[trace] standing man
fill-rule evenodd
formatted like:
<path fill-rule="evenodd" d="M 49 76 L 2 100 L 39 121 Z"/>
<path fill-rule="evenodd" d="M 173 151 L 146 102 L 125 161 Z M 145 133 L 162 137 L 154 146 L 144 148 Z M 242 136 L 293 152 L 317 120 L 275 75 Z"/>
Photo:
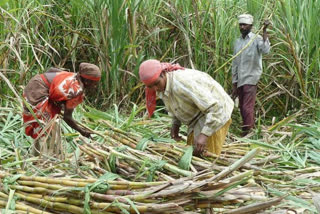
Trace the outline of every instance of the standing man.
<path fill-rule="evenodd" d="M 199 155 L 207 149 L 210 152 L 220 155 L 222 147 L 226 137 L 231 121 L 231 116 L 234 104 L 232 100 L 224 90 L 222 86 L 206 73 L 197 70 L 184 68 L 177 64 L 163 63 L 157 60 L 146 60 L 140 65 L 139 72 L 140 79 L 146 86 L 146 99 L 149 116 L 154 112 L 156 105 L 156 94 L 163 100 L 167 110 L 172 117 L 171 137 L 177 141 L 181 140 L 179 134 L 179 130 L 182 123 L 188 126 L 188 136 L 187 143 L 194 146 L 194 155 Z"/>
<path fill-rule="evenodd" d="M 242 136 L 247 135 L 254 126 L 255 121 L 254 116 L 254 107 L 256 98 L 257 84 L 259 80 L 262 73 L 262 54 L 267 54 L 270 50 L 270 44 L 266 30 L 269 24 L 268 20 L 264 21 L 263 33 L 263 37 L 262 37 L 251 32 L 253 21 L 253 16 L 249 14 L 243 14 L 238 17 L 239 21 L 239 27 L 241 34 L 240 38 L 237 39 L 234 46 L 234 55 L 241 51 L 243 51 L 233 60 L 232 67 L 232 81 L 233 85 L 232 98 L 239 97 L 239 106 L 241 114 L 243 121 L 242 132 L 243 130 Z M 249 46 L 247 48 L 246 45 L 250 42 Z M 245 46 L 246 48 L 242 50 Z"/>

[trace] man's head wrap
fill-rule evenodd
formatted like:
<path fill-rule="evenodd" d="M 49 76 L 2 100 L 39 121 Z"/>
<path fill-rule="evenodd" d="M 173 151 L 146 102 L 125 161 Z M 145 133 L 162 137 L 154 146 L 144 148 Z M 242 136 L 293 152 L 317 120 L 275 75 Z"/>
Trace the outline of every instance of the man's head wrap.
<path fill-rule="evenodd" d="M 247 24 L 252 25 L 253 23 L 253 16 L 249 14 L 243 14 L 238 16 L 239 24 Z"/>

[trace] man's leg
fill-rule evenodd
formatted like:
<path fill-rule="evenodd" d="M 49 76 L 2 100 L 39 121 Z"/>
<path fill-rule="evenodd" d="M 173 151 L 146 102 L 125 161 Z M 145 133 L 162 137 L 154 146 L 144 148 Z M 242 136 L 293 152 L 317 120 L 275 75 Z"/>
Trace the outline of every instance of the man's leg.
<path fill-rule="evenodd" d="M 256 85 L 245 85 L 241 87 L 239 98 L 240 107 L 240 111 L 243 119 L 243 124 L 242 128 L 243 132 L 243 136 L 244 136 L 249 133 L 250 129 L 254 128 L 255 120 L 254 116 L 255 114 L 254 108 L 255 104 L 257 87 Z"/>
<path fill-rule="evenodd" d="M 238 88 L 238 92 L 239 104 L 240 113 L 242 118 L 244 118 L 243 103 L 244 95 L 243 90 L 243 86 L 242 86 Z"/>

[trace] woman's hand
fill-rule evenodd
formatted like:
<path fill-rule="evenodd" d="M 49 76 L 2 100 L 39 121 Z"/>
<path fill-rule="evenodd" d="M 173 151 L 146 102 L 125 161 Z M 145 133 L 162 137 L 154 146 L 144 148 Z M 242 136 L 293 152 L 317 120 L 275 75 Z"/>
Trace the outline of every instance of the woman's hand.
<path fill-rule="evenodd" d="M 63 118 L 66 123 L 72 128 L 81 133 L 82 136 L 89 138 L 92 133 L 91 131 L 84 128 L 80 127 L 74 119 L 73 120 L 72 114 L 74 109 L 68 109 L 63 106 L 64 108 L 64 113 Z"/>
<path fill-rule="evenodd" d="M 205 135 L 201 133 L 201 134 L 197 136 L 194 140 L 193 146 L 194 148 L 193 154 L 197 156 L 200 156 L 204 151 L 206 147 L 207 143 L 208 136 Z"/>
<path fill-rule="evenodd" d="M 91 136 L 89 136 L 93 133 L 91 131 L 84 129 L 83 128 L 80 132 L 82 136 L 89 138 L 91 138 Z"/>

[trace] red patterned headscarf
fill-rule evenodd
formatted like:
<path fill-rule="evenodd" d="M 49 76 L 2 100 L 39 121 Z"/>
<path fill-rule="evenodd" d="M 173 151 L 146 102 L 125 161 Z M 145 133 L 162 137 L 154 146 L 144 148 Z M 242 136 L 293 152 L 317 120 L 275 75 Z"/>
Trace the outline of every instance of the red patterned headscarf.
<path fill-rule="evenodd" d="M 184 69 L 184 67 L 182 67 L 178 64 L 164 63 L 159 62 L 161 61 L 150 59 L 152 60 L 147 60 L 142 63 L 139 68 L 139 73 L 140 79 L 145 85 L 149 85 L 155 82 L 163 71 L 170 72 L 172 71 Z M 146 87 L 145 91 L 146 99 L 146 103 L 149 116 L 150 117 L 151 117 L 156 108 L 156 91 Z"/>

